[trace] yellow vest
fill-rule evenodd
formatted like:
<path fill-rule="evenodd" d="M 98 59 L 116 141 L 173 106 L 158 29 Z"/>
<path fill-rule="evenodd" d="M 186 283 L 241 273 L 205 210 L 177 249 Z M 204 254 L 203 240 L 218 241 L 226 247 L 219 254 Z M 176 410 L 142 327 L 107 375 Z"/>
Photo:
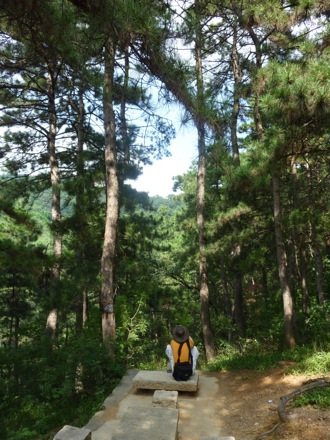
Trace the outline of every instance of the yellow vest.
<path fill-rule="evenodd" d="M 189 361 L 191 364 L 191 358 L 189 355 L 188 345 L 185 341 L 182 346 L 180 357 L 180 362 L 185 362 Z M 178 353 L 180 345 L 180 343 L 179 343 L 173 339 L 170 343 L 170 347 L 171 346 L 174 359 L 174 363 L 177 363 L 178 359 Z M 191 337 L 189 337 L 190 350 L 194 347 L 194 343 Z"/>

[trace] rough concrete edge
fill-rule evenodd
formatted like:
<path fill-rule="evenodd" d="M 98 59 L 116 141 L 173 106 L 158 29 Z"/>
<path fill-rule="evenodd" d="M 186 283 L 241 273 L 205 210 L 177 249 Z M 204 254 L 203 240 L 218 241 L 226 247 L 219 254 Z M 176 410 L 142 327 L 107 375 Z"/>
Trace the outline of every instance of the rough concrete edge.
<path fill-rule="evenodd" d="M 53 437 L 53 440 L 57 440 L 68 439 L 66 440 L 75 439 L 80 439 L 91 440 L 92 438 L 92 434 L 91 430 L 84 428 L 79 428 L 74 426 L 68 425 L 64 425 L 60 431 Z"/>
<path fill-rule="evenodd" d="M 199 440 L 235 440 L 235 437 L 231 436 L 221 436 L 213 437 L 215 436 L 211 437 L 206 436 L 200 438 L 202 439 Z"/>
<path fill-rule="evenodd" d="M 128 369 L 117 386 L 112 392 L 105 400 L 103 404 L 102 409 L 106 409 L 107 408 L 113 404 L 118 402 L 118 398 L 120 400 L 124 397 L 130 392 L 132 384 L 132 380 L 135 376 L 137 374 L 138 370 L 132 369 Z"/>
<path fill-rule="evenodd" d="M 84 427 L 86 429 L 90 429 L 91 431 L 95 431 L 101 427 L 105 423 L 99 418 L 102 414 L 107 408 L 120 402 L 125 396 L 129 394 L 132 384 L 132 378 L 137 374 L 138 370 L 128 369 L 123 376 L 119 383 L 114 389 L 111 394 L 107 397 L 103 403 L 101 410 L 93 415 L 92 417 Z"/>

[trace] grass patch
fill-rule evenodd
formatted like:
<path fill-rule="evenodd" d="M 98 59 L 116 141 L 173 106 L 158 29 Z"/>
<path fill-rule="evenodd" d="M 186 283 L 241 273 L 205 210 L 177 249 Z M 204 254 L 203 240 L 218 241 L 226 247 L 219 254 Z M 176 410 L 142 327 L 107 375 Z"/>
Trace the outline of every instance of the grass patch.
<path fill-rule="evenodd" d="M 293 400 L 292 405 L 296 407 L 300 407 L 309 405 L 316 409 L 328 409 L 330 406 L 330 386 L 309 391 L 299 396 Z"/>
<path fill-rule="evenodd" d="M 290 368 L 290 373 L 295 374 L 320 375 L 325 375 L 329 374 L 330 368 L 330 353 L 327 351 L 314 351 L 311 349 L 304 353 L 305 354 L 294 366 Z"/>
<path fill-rule="evenodd" d="M 227 343 L 223 343 L 220 348 L 218 356 L 211 362 L 210 361 L 206 366 L 207 371 L 214 371 L 229 370 L 234 371 L 244 369 L 248 369 L 258 371 L 266 370 L 277 365 L 279 361 L 283 360 L 283 352 L 271 350 L 268 346 L 264 346 L 254 340 L 249 340 L 246 342 L 242 343 L 238 346 L 233 346 Z"/>
<path fill-rule="evenodd" d="M 264 346 L 254 341 L 244 344 L 238 348 L 227 344 L 223 344 L 220 349 L 220 353 L 213 361 L 208 363 L 205 367 L 208 371 L 213 371 L 230 370 L 234 371 L 244 369 L 248 369 L 258 371 L 264 371 L 276 366 L 282 361 L 287 361 L 294 362 L 294 365 L 289 368 L 288 372 L 292 374 L 297 374 L 316 375 L 314 374 L 326 375 L 330 370 L 330 354 L 327 346 L 322 349 L 314 347 L 308 347 L 304 346 L 285 351 L 272 350 L 269 346 Z"/>

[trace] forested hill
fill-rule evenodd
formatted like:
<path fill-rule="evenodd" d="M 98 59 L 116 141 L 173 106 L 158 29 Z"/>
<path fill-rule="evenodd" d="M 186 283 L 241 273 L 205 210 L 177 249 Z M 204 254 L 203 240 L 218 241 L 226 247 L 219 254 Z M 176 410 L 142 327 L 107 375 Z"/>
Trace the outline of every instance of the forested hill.
<path fill-rule="evenodd" d="M 42 438 L 48 428 L 78 415 L 75 409 L 90 407 L 114 385 L 127 367 L 145 368 L 165 366 L 164 349 L 174 325 L 180 323 L 188 327 L 201 354 L 200 359 L 207 368 L 222 365 L 223 358 L 235 353 L 287 350 L 292 353 L 301 346 L 329 347 L 330 239 L 330 153 L 330 35 L 328 3 L 321 0 L 249 0 L 216 2 L 207 0 L 164 1 L 154 0 L 0 0 L 0 372 L 2 381 L 0 410 L 6 421 L 0 426 L 0 438 Z M 144 166 L 167 156 L 179 122 L 192 125 L 197 132 L 196 159 L 187 173 L 174 179 L 177 192 L 164 199 L 136 191 L 127 182 L 141 175 Z"/>
<path fill-rule="evenodd" d="M 166 198 L 159 196 L 152 196 L 151 195 L 150 200 L 154 208 L 157 210 L 162 206 L 167 207 L 169 212 L 170 213 L 174 213 L 182 209 L 184 205 L 181 199 L 174 194 L 169 194 Z"/>
<path fill-rule="evenodd" d="M 27 209 L 28 209 L 34 219 L 36 219 L 40 226 L 47 226 L 51 218 L 50 214 L 51 202 L 51 190 L 46 190 L 40 194 L 31 194 Z M 149 196 L 149 201 L 151 206 L 146 207 L 147 211 L 153 209 L 157 211 L 161 206 L 166 207 L 168 214 L 173 214 L 181 210 L 185 206 L 181 199 L 174 194 L 171 194 L 166 197 L 158 196 Z M 64 218 L 68 218 L 72 215 L 74 207 L 73 208 L 74 203 L 64 191 L 63 196 L 64 202 L 62 208 L 62 214 Z"/>
<path fill-rule="evenodd" d="M 39 193 L 31 194 L 29 201 L 26 206 L 26 208 L 29 212 L 32 218 L 36 220 L 39 226 L 43 229 L 42 239 L 40 236 L 40 240 L 49 243 L 51 242 L 51 235 L 49 231 L 49 223 L 51 219 L 50 209 L 51 207 L 51 189 Z M 148 205 L 142 206 L 142 209 L 149 211 L 158 211 L 161 207 L 166 208 L 166 215 L 173 215 L 183 209 L 184 203 L 174 194 L 169 194 L 166 198 L 159 196 L 150 196 Z M 69 219 L 72 215 L 74 210 L 74 202 L 70 196 L 65 192 L 63 192 L 63 205 L 61 210 L 63 218 Z M 5 175 L 2 179 L 6 179 Z"/>

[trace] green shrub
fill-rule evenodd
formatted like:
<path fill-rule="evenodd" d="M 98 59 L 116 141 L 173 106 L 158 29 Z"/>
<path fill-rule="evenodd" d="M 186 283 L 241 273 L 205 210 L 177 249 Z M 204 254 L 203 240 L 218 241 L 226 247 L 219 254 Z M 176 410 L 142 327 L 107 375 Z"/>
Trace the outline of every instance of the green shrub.
<path fill-rule="evenodd" d="M 322 343 L 330 343 L 330 333 L 329 329 L 330 317 L 330 302 L 328 301 L 321 305 L 314 305 L 311 307 L 310 316 L 308 319 L 304 328 L 304 334 L 303 336 L 306 342 L 306 343 L 310 343 L 315 342 L 319 344 Z"/>

